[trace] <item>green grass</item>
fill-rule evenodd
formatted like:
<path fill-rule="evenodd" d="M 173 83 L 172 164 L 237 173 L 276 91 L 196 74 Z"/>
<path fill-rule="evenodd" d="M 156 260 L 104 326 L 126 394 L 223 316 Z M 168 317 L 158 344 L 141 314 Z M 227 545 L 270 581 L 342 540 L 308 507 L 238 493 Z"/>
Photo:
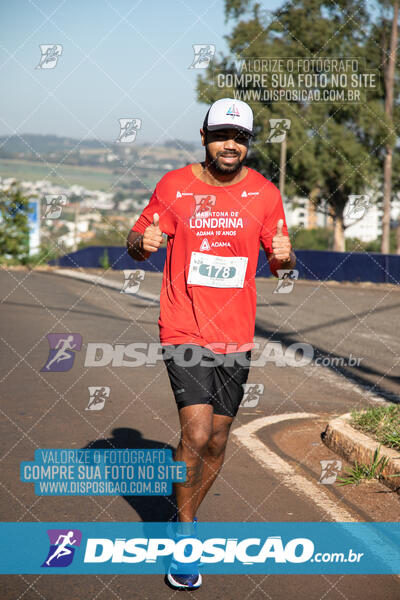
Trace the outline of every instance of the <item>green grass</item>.
<path fill-rule="evenodd" d="M 19 180 L 26 180 L 30 181 L 43 180 L 47 180 L 55 184 L 68 187 L 74 184 L 82 185 L 90 189 L 94 189 L 107 190 L 112 184 L 115 179 L 110 171 L 99 168 L 68 165 L 59 165 L 50 163 L 44 164 L 40 162 L 19 160 L 11 160 L 3 159 L 0 163 L 0 176 L 5 177 L 13 177 Z"/>
<path fill-rule="evenodd" d="M 374 453 L 374 455 L 371 464 L 367 465 L 363 463 L 359 464 L 356 460 L 353 467 L 347 468 L 343 477 L 338 477 L 337 480 L 341 482 L 339 485 L 348 485 L 352 483 L 358 485 L 364 480 L 379 479 L 381 478 L 383 469 L 384 469 L 389 461 L 389 459 L 382 456 L 379 459 L 379 453 L 381 448 L 380 444 Z"/>
<path fill-rule="evenodd" d="M 400 450 L 400 405 L 390 405 L 379 407 L 371 407 L 361 410 L 353 410 L 351 413 L 351 425 L 355 428 L 369 435 L 380 443 L 376 449 L 370 464 L 359 463 L 356 461 L 352 467 L 346 469 L 344 476 L 336 478 L 340 485 L 347 485 L 352 484 L 359 485 L 363 480 L 381 479 L 383 470 L 389 462 L 389 458 L 383 456 L 379 456 L 382 444 L 396 450 Z M 392 475 L 389 477 L 397 477 L 400 475 Z"/>
<path fill-rule="evenodd" d="M 357 429 L 369 435 L 382 444 L 389 447 L 400 451 L 400 405 L 388 405 L 390 406 L 372 407 L 359 411 L 353 410 L 351 413 L 351 424 Z"/>
<path fill-rule="evenodd" d="M 364 480 L 381 479 L 383 471 L 389 461 L 389 458 L 383 456 L 379 458 L 379 456 L 381 445 L 376 448 L 371 464 L 365 464 L 363 463 L 359 464 L 356 460 L 353 467 L 347 468 L 343 477 L 337 477 L 340 486 L 352 484 L 359 485 Z M 396 477 L 399 475 L 391 475 L 391 477 Z"/>
<path fill-rule="evenodd" d="M 162 170 L 149 172 L 148 170 L 138 168 L 134 169 L 126 175 L 122 174 L 114 174 L 111 169 L 99 167 L 88 166 L 61 165 L 54 163 L 47 163 L 15 159 L 2 159 L 0 162 L 0 177 L 13 177 L 19 180 L 26 180 L 31 181 L 42 180 L 46 180 L 58 185 L 68 187 L 74 184 L 82 185 L 88 189 L 108 191 L 109 192 L 115 192 L 122 183 L 131 181 L 131 178 L 136 174 L 142 183 L 152 190 L 158 181 L 164 173 Z"/>

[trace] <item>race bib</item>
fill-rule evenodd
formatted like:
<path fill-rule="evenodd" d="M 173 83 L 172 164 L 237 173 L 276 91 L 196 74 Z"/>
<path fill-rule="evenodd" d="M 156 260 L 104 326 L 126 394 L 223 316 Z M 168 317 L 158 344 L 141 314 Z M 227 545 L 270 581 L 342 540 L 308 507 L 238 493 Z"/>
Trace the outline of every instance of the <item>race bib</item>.
<path fill-rule="evenodd" d="M 204 254 L 199 252 L 192 252 L 187 283 L 193 285 L 227 288 L 238 288 L 243 287 L 248 260 L 248 257 L 224 257 Z"/>

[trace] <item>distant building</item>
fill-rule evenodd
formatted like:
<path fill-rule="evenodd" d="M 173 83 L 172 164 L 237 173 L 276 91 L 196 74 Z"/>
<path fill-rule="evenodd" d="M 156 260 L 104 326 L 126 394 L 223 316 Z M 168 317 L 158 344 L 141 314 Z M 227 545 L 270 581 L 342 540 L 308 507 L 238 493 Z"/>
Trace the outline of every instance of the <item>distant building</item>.
<path fill-rule="evenodd" d="M 382 235 L 382 218 L 383 212 L 381 200 L 373 203 L 370 199 L 374 196 L 372 192 L 365 195 L 369 197 L 368 205 L 365 208 L 364 212 L 361 210 L 352 214 L 350 210 L 351 206 L 348 202 L 344 211 L 345 238 L 356 238 L 363 242 L 370 242 L 375 240 Z M 322 228 L 333 228 L 333 219 L 329 216 L 322 204 L 316 208 L 308 198 L 295 196 L 295 197 L 285 201 L 284 206 L 287 223 L 289 228 L 303 228 L 307 229 Z M 393 199 L 391 207 L 391 221 L 393 226 L 400 218 L 400 194 Z"/>
<path fill-rule="evenodd" d="M 323 227 L 327 227 L 330 220 L 330 217 L 322 212 L 323 209 L 317 211 L 309 198 L 295 196 L 295 197 L 284 202 L 284 207 L 287 224 L 289 228 L 301 228 L 310 229 Z"/>
<path fill-rule="evenodd" d="M 345 233 L 345 238 L 356 238 L 364 242 L 368 242 L 376 240 L 378 237 L 382 235 L 382 218 L 383 214 L 382 201 L 378 201 L 377 203 L 372 203 L 366 207 L 364 214 L 361 218 L 357 219 L 356 217 L 353 218 L 345 217 L 344 222 L 346 226 Z M 393 224 L 397 222 L 400 216 L 400 199 L 399 196 L 397 198 L 393 199 L 391 207 L 391 220 Z M 345 214 L 348 207 L 346 205 Z"/>
<path fill-rule="evenodd" d="M 118 204 L 118 210 L 121 211 L 127 211 L 132 210 L 132 209 L 134 205 L 134 200 L 131 198 L 126 198 L 128 199 L 121 200 Z"/>

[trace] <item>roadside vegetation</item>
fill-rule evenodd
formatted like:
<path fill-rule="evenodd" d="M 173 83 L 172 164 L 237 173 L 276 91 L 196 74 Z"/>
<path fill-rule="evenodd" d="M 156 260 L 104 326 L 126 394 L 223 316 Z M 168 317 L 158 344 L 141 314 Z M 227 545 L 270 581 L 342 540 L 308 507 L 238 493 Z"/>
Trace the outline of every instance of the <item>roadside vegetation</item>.
<path fill-rule="evenodd" d="M 340 485 L 346 485 L 353 484 L 358 485 L 363 481 L 367 481 L 375 479 L 382 479 L 383 471 L 389 462 L 389 458 L 380 455 L 381 446 L 384 445 L 395 450 L 400 451 L 400 406 L 396 405 L 390 405 L 388 406 L 371 407 L 361 410 L 353 410 L 351 413 L 351 425 L 360 431 L 371 437 L 379 443 L 369 464 L 355 462 L 353 466 L 346 469 L 344 476 L 336 478 Z M 400 475 L 392 475 L 389 477 L 397 477 Z"/>
<path fill-rule="evenodd" d="M 352 426 L 370 436 L 377 441 L 384 445 L 394 449 L 400 451 L 400 406 L 395 404 L 387 406 L 371 407 L 361 410 L 351 412 L 351 422 Z"/>

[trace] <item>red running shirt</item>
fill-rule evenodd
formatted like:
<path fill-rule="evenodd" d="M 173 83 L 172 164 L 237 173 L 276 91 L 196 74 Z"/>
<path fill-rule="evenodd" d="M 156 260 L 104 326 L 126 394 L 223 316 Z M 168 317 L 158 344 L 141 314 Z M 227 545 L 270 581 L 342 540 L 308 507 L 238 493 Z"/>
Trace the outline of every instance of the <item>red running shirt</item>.
<path fill-rule="evenodd" d="M 190 164 L 185 167 L 169 172 L 158 183 L 148 204 L 132 229 L 143 234 L 145 230 L 153 221 L 153 213 L 159 213 L 159 225 L 162 232 L 168 235 L 166 263 L 164 267 L 160 301 L 159 333 L 161 345 L 190 343 L 209 347 L 214 353 L 244 352 L 253 348 L 256 310 L 256 290 L 255 279 L 260 247 L 260 242 L 267 253 L 272 252 L 271 244 L 280 218 L 284 220 L 283 233 L 288 235 L 281 196 L 277 187 L 255 170 L 249 168 L 245 177 L 235 185 L 217 186 L 204 183 L 194 175 Z M 228 257 L 248 257 L 243 287 L 235 288 L 212 287 L 187 283 L 192 252 Z"/>

